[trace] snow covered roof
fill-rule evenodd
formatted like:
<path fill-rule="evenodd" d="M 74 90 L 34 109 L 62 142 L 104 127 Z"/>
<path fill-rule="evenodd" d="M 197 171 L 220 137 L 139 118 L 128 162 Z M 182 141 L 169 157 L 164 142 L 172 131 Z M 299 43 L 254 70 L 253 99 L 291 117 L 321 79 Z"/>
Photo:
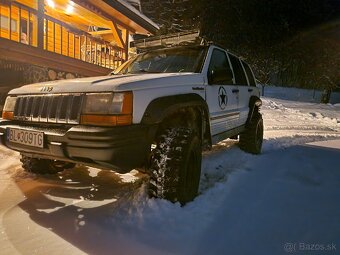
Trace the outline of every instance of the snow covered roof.
<path fill-rule="evenodd" d="M 103 0 L 103 2 L 104 2 L 131 20 L 131 25 L 137 25 L 137 27 L 141 27 L 143 31 L 137 31 L 135 32 L 143 33 L 148 32 L 152 34 L 154 34 L 159 30 L 159 26 L 154 22 L 126 1 L 122 0 Z"/>

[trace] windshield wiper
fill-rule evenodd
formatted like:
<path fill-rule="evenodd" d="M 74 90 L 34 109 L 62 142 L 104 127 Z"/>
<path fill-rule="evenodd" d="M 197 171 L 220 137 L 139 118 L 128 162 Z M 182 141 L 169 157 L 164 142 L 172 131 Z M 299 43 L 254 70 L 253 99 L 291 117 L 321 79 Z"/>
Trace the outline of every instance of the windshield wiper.
<path fill-rule="evenodd" d="M 162 72 L 154 71 L 150 71 L 146 69 L 140 69 L 137 71 L 131 72 L 127 72 L 132 74 L 147 73 L 160 73 Z"/>
<path fill-rule="evenodd" d="M 162 73 L 159 71 L 152 71 L 145 69 L 141 69 L 136 73 Z"/>
<path fill-rule="evenodd" d="M 137 71 L 127 72 L 123 73 L 125 72 L 121 73 L 113 73 L 112 71 L 111 75 L 120 75 L 133 74 L 148 73 L 161 73 L 163 72 L 155 71 L 150 71 L 146 69 L 140 69 Z"/>

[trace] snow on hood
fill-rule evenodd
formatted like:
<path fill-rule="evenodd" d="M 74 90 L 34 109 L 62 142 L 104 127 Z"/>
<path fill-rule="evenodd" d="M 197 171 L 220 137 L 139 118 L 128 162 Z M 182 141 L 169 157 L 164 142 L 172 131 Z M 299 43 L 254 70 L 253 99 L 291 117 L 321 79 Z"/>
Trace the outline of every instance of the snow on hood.
<path fill-rule="evenodd" d="M 9 94 L 15 95 L 16 94 L 45 94 L 54 93 L 52 94 L 61 93 L 98 92 L 118 91 L 137 90 L 148 88 L 190 85 L 201 85 L 204 83 L 204 79 L 201 74 L 187 73 L 158 73 L 156 74 L 136 74 L 124 75 L 106 76 L 76 79 L 52 81 L 28 85 L 11 90 Z"/>

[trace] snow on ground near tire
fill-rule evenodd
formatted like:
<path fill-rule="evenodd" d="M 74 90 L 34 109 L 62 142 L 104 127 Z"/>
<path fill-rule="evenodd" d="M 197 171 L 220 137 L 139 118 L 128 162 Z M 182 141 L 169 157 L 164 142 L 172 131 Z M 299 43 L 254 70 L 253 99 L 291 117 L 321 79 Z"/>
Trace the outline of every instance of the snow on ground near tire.
<path fill-rule="evenodd" d="M 236 141 L 228 140 L 220 143 L 204 155 L 199 197 L 184 207 L 165 201 L 147 198 L 145 190 L 146 176 L 134 171 L 125 175 L 119 175 L 109 171 L 79 166 L 71 171 L 66 171 L 55 176 L 38 176 L 24 173 L 19 164 L 19 155 L 0 146 L 0 238 L 1 254 L 234 254 L 288 254 L 289 249 L 295 249 L 294 254 L 336 254 L 340 249 L 339 203 L 340 191 L 340 106 L 294 102 L 264 97 L 262 110 L 265 127 L 265 138 L 262 155 L 256 156 L 244 153 L 237 146 Z M 330 249 L 316 252 L 302 250 L 304 244 L 317 244 Z"/>

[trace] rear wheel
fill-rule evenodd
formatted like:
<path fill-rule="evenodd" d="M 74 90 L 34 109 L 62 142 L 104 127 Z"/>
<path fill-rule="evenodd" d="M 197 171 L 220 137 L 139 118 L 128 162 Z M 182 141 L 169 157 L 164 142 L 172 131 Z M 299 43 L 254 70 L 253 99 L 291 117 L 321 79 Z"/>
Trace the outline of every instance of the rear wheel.
<path fill-rule="evenodd" d="M 202 152 L 200 140 L 196 132 L 189 128 L 170 128 L 165 130 L 159 137 L 155 148 L 152 152 L 150 168 L 150 175 L 149 194 L 153 197 L 161 198 L 169 200 L 173 202 L 180 202 L 182 205 L 193 200 L 197 196 L 199 185 L 201 169 Z"/>
<path fill-rule="evenodd" d="M 37 174 L 55 174 L 64 170 L 65 169 L 69 169 L 74 167 L 76 165 L 73 163 L 65 162 L 61 161 L 44 159 L 33 158 L 26 156 L 22 155 L 20 161 L 22 162 L 22 166 L 25 171 Z"/>
<path fill-rule="evenodd" d="M 245 132 L 241 133 L 240 136 L 239 147 L 243 150 L 250 153 L 255 154 L 260 154 L 262 149 L 263 137 L 263 129 L 264 131 L 262 115 L 258 112 L 255 112 L 253 116 L 250 123 Z"/>

